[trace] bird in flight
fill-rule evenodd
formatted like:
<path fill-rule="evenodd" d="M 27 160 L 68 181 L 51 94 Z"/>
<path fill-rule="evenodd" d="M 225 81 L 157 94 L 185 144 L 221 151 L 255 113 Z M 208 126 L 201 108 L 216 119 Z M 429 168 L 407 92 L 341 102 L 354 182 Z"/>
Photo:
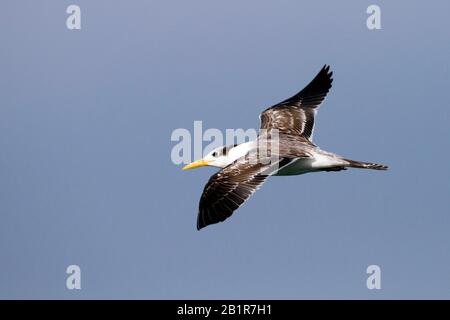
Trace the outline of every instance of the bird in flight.
<path fill-rule="evenodd" d="M 214 149 L 203 158 L 186 165 L 183 170 L 191 169 L 203 166 L 212 166 L 222 168 L 210 178 L 205 187 L 200 199 L 197 226 L 198 231 L 209 225 L 224 221 L 237 209 L 271 176 L 299 175 L 310 172 L 329 171 L 338 171 L 353 168 L 381 170 L 387 170 L 387 165 L 351 160 L 329 152 L 322 150 L 312 142 L 315 117 L 318 109 L 332 86 L 332 73 L 329 66 L 325 65 L 311 82 L 305 88 L 295 95 L 265 110 L 260 116 L 261 123 L 259 135 L 256 140 L 247 142 L 237 145 L 227 145 Z M 267 146 L 265 152 L 261 152 L 261 145 Z"/>

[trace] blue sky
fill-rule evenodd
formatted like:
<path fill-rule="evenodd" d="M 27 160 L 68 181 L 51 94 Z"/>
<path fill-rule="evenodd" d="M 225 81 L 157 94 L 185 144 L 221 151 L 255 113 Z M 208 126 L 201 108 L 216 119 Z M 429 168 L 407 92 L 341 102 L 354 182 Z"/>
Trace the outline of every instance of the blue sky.
<path fill-rule="evenodd" d="M 450 134 L 449 61 L 450 51 L 448 2 L 350 1 L 339 3 L 331 1 L 95 1 L 4 1 L 0 13 L 0 93 L 0 298 L 137 298 L 141 299 L 258 298 L 270 299 L 333 298 L 450 298 L 449 138 Z M 272 178 L 228 221 L 199 231 L 195 229 L 198 201 L 205 183 L 216 169 L 208 168 L 185 172 L 171 162 L 171 132 L 178 128 L 192 129 L 194 120 L 202 120 L 204 128 L 257 128 L 259 112 L 303 88 L 324 64 L 330 64 L 334 73 L 333 87 L 317 117 L 314 141 L 324 149 L 355 159 L 389 164 L 389 172 L 357 170 Z M 75 3 L 82 8 L 82 30 L 69 31 L 65 25 L 67 5 Z M 66 290 L 66 267 L 72 264 L 81 266 L 82 290 Z M 382 290 L 366 289 L 366 266 L 374 264 L 381 266 Z M 366 8 L 375 2 L 381 9 L 381 30 L 366 29 Z"/>

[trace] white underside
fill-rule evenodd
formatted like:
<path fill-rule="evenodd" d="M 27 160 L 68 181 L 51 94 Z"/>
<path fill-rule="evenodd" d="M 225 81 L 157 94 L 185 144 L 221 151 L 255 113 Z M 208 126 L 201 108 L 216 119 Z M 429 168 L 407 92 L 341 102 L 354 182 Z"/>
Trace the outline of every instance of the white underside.
<path fill-rule="evenodd" d="M 338 166 L 343 165 L 342 161 L 339 161 L 338 159 L 319 154 L 317 154 L 311 159 L 300 158 L 285 166 L 277 171 L 274 175 L 278 176 L 293 175 L 298 175 L 306 173 L 324 170 Z"/>

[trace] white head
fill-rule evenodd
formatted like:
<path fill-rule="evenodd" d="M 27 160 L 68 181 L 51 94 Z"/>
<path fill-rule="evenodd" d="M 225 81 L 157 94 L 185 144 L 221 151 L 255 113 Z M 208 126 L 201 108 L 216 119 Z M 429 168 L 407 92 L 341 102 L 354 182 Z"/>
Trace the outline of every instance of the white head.
<path fill-rule="evenodd" d="M 183 170 L 193 169 L 198 167 L 207 166 L 212 166 L 216 167 L 223 168 L 234 162 L 237 158 L 238 154 L 233 150 L 237 146 L 230 145 L 227 145 L 216 148 L 207 154 L 203 159 L 197 160 L 183 167 Z"/>

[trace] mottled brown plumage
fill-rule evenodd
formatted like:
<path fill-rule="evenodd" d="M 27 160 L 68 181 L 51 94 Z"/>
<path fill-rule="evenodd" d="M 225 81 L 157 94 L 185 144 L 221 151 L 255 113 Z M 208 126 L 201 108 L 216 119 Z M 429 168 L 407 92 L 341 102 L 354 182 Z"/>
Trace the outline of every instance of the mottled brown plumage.
<path fill-rule="evenodd" d="M 311 141 L 314 127 L 314 118 L 318 108 L 325 98 L 332 85 L 332 72 L 329 72 L 329 66 L 324 66 L 312 81 L 302 90 L 294 96 L 279 103 L 267 109 L 260 115 L 261 121 L 261 130 L 267 130 L 278 129 L 282 134 L 302 136 Z"/>
<path fill-rule="evenodd" d="M 200 229 L 210 224 L 223 221 L 230 216 L 240 206 L 263 184 L 267 177 L 273 173 L 270 168 L 278 168 L 289 163 L 290 159 L 302 157 L 306 158 L 312 156 L 300 145 L 306 145 L 308 150 L 315 148 L 310 142 L 313 130 L 315 112 L 324 99 L 331 86 L 332 80 L 332 72 L 329 72 L 329 66 L 324 66 L 314 79 L 304 89 L 294 96 L 279 103 L 266 110 L 260 115 L 262 132 L 258 138 L 259 145 L 268 145 L 268 157 L 274 156 L 270 147 L 271 142 L 271 130 L 276 129 L 279 135 L 278 157 L 280 161 L 275 164 L 268 165 L 266 161 L 250 161 L 251 156 L 241 158 L 213 175 L 206 185 L 200 200 L 197 228 Z M 258 156 L 257 152 L 252 155 Z"/>
<path fill-rule="evenodd" d="M 225 220 L 249 198 L 266 180 L 270 175 L 295 175 L 318 171 L 337 171 L 344 170 L 348 167 L 381 170 L 386 170 L 388 166 L 345 159 L 335 154 L 321 150 L 312 142 L 315 114 L 329 91 L 333 82 L 329 66 L 324 66 L 316 76 L 305 88 L 295 95 L 265 110 L 260 116 L 261 123 L 260 134 L 255 141 L 235 146 L 226 146 L 216 149 L 199 162 L 195 162 L 185 168 L 190 168 L 205 165 L 215 165 L 223 168 L 211 177 L 205 187 L 200 200 L 197 224 L 197 229 Z M 235 149 L 239 156 L 235 158 L 231 155 Z"/>

